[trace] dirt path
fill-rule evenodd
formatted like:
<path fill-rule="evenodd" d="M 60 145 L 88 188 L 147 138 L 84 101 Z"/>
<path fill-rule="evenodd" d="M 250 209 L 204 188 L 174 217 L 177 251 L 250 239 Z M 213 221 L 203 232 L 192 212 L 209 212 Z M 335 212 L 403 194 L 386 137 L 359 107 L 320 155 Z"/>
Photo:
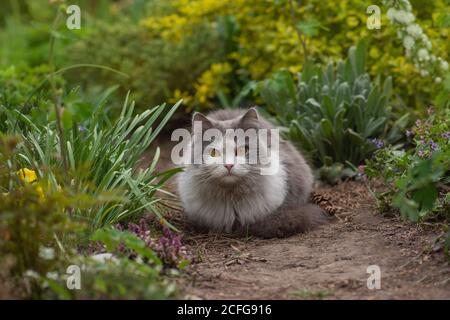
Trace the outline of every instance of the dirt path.
<path fill-rule="evenodd" d="M 180 283 L 185 297 L 190 298 L 219 299 L 312 299 L 316 298 L 343 299 L 450 299 L 450 268 L 442 252 L 435 252 L 431 249 L 439 232 L 403 222 L 396 218 L 385 218 L 375 212 L 373 200 L 362 183 L 349 182 L 333 188 L 327 187 L 317 190 L 326 195 L 343 209 L 337 216 L 336 221 L 318 230 L 284 239 L 268 240 L 185 234 L 185 239 L 197 253 L 200 261 L 189 268 L 187 277 Z M 366 283 L 369 276 L 366 272 L 369 265 L 378 265 L 381 270 L 381 290 L 368 290 Z"/>
<path fill-rule="evenodd" d="M 450 299 L 450 266 L 441 249 L 435 245 L 436 238 L 443 233 L 435 227 L 423 225 L 415 225 L 402 221 L 397 217 L 384 217 L 376 211 L 374 200 L 362 182 L 347 182 L 334 187 L 326 186 L 317 189 L 316 192 L 325 196 L 340 209 L 334 222 L 307 234 L 300 234 L 289 238 L 267 240 L 238 238 L 230 236 L 208 235 L 201 235 L 184 231 L 183 241 L 188 244 L 196 257 L 196 261 L 189 266 L 185 275 L 178 282 L 183 298 L 202 299 L 315 299 L 319 298 L 332 299 Z M 378 265 L 381 270 L 381 290 L 371 290 L 367 289 L 368 265 Z M 163 154 L 162 168 L 167 168 L 170 158 Z"/>

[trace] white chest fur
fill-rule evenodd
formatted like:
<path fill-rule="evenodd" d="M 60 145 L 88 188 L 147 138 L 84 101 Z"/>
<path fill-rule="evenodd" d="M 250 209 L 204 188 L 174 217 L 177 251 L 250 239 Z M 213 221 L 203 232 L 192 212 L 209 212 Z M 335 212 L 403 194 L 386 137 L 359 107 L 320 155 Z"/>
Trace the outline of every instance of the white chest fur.
<path fill-rule="evenodd" d="M 284 201 L 287 191 L 286 174 L 284 168 L 280 168 L 277 174 L 273 175 L 261 176 L 255 187 L 239 192 L 239 186 L 234 189 L 228 189 L 209 183 L 197 181 L 196 177 L 190 173 L 188 167 L 186 171 L 180 174 L 178 182 L 179 193 L 186 213 L 189 219 L 202 225 L 208 226 L 211 230 L 219 232 L 223 231 L 230 232 L 234 223 L 238 220 L 243 226 L 254 222 L 274 212 Z"/>

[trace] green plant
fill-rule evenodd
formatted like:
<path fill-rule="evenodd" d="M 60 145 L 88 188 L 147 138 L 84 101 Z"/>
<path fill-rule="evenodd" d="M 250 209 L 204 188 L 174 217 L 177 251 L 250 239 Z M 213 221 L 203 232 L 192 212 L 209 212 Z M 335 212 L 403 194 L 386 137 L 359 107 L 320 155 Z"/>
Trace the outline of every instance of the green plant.
<path fill-rule="evenodd" d="M 449 190 L 450 180 L 449 170 L 450 166 L 450 113 L 449 109 L 435 111 L 430 109 L 427 119 L 418 119 L 415 126 L 408 134 L 411 140 L 411 147 L 405 150 L 397 146 L 388 146 L 377 151 L 372 159 L 368 160 L 364 170 L 365 174 L 372 179 L 381 177 L 387 185 L 387 190 L 375 193 L 385 209 L 394 208 L 398 209 L 403 217 L 415 222 L 422 220 L 448 220 L 450 216 L 450 194 Z"/>
<path fill-rule="evenodd" d="M 6 271 L 6 279 L 1 279 L 2 283 L 12 283 L 16 289 L 16 295 L 37 298 L 42 297 L 43 292 L 41 286 L 33 279 L 23 278 L 26 274 L 44 277 L 67 258 L 73 254 L 73 248 L 83 237 L 85 226 L 79 221 L 73 220 L 67 213 L 75 207 L 82 209 L 100 203 L 101 199 L 94 199 L 60 188 L 56 192 L 52 190 L 48 181 L 44 179 L 38 179 L 35 172 L 23 167 L 17 162 L 18 146 L 21 142 L 19 137 L 0 135 L 0 267 Z"/>
<path fill-rule="evenodd" d="M 350 48 L 347 59 L 334 66 L 330 64 L 324 68 L 308 64 L 298 76 L 298 81 L 296 85 L 293 77 L 288 71 L 282 70 L 260 83 L 260 93 L 263 100 L 274 114 L 281 125 L 287 128 L 286 136 L 309 153 L 317 166 L 321 168 L 325 179 L 334 182 L 344 175 L 351 175 L 348 169 L 352 169 L 366 158 L 368 154 L 376 149 L 380 138 L 390 141 L 394 141 L 400 137 L 399 132 L 402 127 L 406 125 L 408 115 L 403 116 L 393 126 L 392 130 L 388 131 L 390 117 L 389 106 L 389 100 L 392 86 L 390 78 L 386 79 L 382 85 L 379 80 L 372 84 L 369 76 L 365 71 L 367 52 L 366 42 L 362 41 L 355 47 Z"/>
<path fill-rule="evenodd" d="M 79 292 L 69 293 L 69 297 L 85 299 L 87 298 L 92 299 L 104 298 L 113 299 L 164 299 L 173 296 L 176 292 L 175 286 L 162 274 L 163 268 L 163 263 L 152 250 L 146 245 L 144 241 L 131 232 L 118 230 L 114 228 L 105 228 L 97 230 L 92 236 L 91 240 L 102 244 L 108 252 L 114 253 L 114 256 L 104 262 L 100 262 L 88 257 L 79 257 L 72 262 L 85 265 L 85 272 L 83 272 L 83 287 Z M 67 290 L 61 290 L 62 293 L 67 294 Z M 60 289 L 65 289 L 62 285 Z"/>
<path fill-rule="evenodd" d="M 44 177 L 50 181 L 54 190 L 60 185 L 69 185 L 77 192 L 97 197 L 113 197 L 117 201 L 83 210 L 74 210 L 73 214 L 89 220 L 93 228 L 116 222 L 137 215 L 145 210 L 153 213 L 164 220 L 161 210 L 165 202 L 156 193 L 170 197 L 170 195 L 161 189 L 167 179 L 180 170 L 174 169 L 159 173 L 154 171 L 159 157 L 159 148 L 155 152 L 151 165 L 145 169 L 138 169 L 139 161 L 146 150 L 179 106 L 180 101 L 169 110 L 163 104 L 134 116 L 134 103 L 129 104 L 127 96 L 120 116 L 113 126 L 101 121 L 105 104 L 100 104 L 88 121 L 74 125 L 65 131 L 68 166 L 69 171 L 65 172 L 60 156 L 61 152 L 59 136 L 56 132 L 56 126 L 54 121 L 46 125 L 36 125 L 28 117 L 17 110 L 10 110 L 0 107 L 7 117 L 7 126 L 10 132 L 21 135 L 23 142 L 18 147 L 18 161 L 24 167 L 33 168 L 40 177 Z M 16 122 L 20 123 L 22 128 L 17 130 Z M 120 191 L 120 199 L 116 198 Z"/>
<path fill-rule="evenodd" d="M 21 140 L 18 136 L 0 136 L 0 266 L 3 270 L 0 279 L 5 288 L 9 288 L 11 297 L 31 298 L 86 299 L 102 298 L 119 299 L 161 299 L 171 297 L 176 293 L 174 285 L 168 280 L 169 269 L 173 265 L 166 265 L 167 257 L 161 260 L 158 254 L 153 251 L 150 241 L 178 250 L 181 244 L 172 237 L 158 239 L 154 236 L 150 239 L 146 230 L 142 229 L 139 234 L 110 227 L 97 230 L 90 238 L 87 227 L 73 213 L 95 208 L 104 203 L 118 200 L 101 194 L 92 195 L 77 193 L 74 185 L 54 189 L 51 181 L 37 175 L 35 171 L 23 167 L 19 160 Z M 67 268 L 74 265 L 81 268 L 82 286 L 81 290 L 69 290 L 66 285 L 69 274 Z M 85 250 L 88 237 L 96 247 L 114 254 L 113 258 L 102 261 L 88 255 L 90 249 Z M 180 269 L 187 263 L 180 261 Z M 178 274 L 175 269 L 170 275 Z"/>
<path fill-rule="evenodd" d="M 180 90 L 181 92 L 194 89 L 195 80 L 208 70 L 211 64 L 220 61 L 224 56 L 223 50 L 218 32 L 215 28 L 199 27 L 196 33 L 180 41 L 167 41 L 161 38 L 161 33 L 150 32 L 127 16 L 119 15 L 113 25 L 99 21 L 95 24 L 75 43 L 70 48 L 70 63 L 76 64 L 86 62 L 108 66 L 127 74 L 131 77 L 126 79 L 107 72 L 95 70 L 87 70 L 81 74 L 77 72 L 67 72 L 67 78 L 70 83 L 78 83 L 90 95 L 94 95 L 98 90 L 106 85 L 119 85 L 118 92 L 121 96 L 128 91 L 132 92 L 131 98 L 136 101 L 139 106 L 154 105 L 169 100 L 176 89 Z M 100 43 L 97 39 L 103 39 Z"/>
<path fill-rule="evenodd" d="M 81 290 L 70 291 L 65 287 L 66 275 L 61 274 L 52 281 L 52 289 L 48 294 L 55 295 L 59 298 L 82 299 L 164 299 L 173 296 L 176 292 L 175 286 L 163 274 L 163 263 L 153 251 L 136 235 L 128 231 L 121 231 L 115 228 L 109 227 L 97 230 L 90 238 L 98 245 L 102 246 L 107 252 L 113 254 L 106 258 L 101 260 L 88 256 L 75 255 L 69 263 L 84 266 Z"/>
<path fill-rule="evenodd" d="M 220 102 L 223 106 L 224 89 L 229 89 L 225 94 L 230 101 L 237 96 L 249 81 L 258 81 L 266 78 L 272 73 L 282 68 L 297 72 L 303 68 L 308 60 L 323 64 L 344 58 L 349 47 L 361 39 L 367 39 L 370 44 L 368 73 L 372 76 L 392 76 L 395 86 L 393 90 L 394 101 L 397 107 L 420 109 L 428 101 L 435 97 L 439 85 L 421 76 L 411 60 L 404 56 L 403 49 L 400 41 L 396 41 L 396 26 L 388 23 L 387 6 L 381 8 L 381 30 L 370 30 L 365 26 L 367 19 L 367 3 L 363 1 L 342 0 L 338 3 L 316 0 L 293 1 L 289 0 L 262 1 L 236 0 L 174 0 L 166 3 L 173 8 L 162 15 L 149 14 L 142 24 L 151 31 L 160 34 L 167 39 L 182 39 L 196 33 L 208 23 L 211 27 L 218 26 L 223 31 L 226 54 L 225 58 L 218 62 L 230 64 L 234 70 L 222 76 L 231 84 L 223 88 L 212 83 L 208 84 L 207 96 L 199 90 L 184 92 L 185 88 L 181 88 L 182 96 L 190 107 L 202 108 Z M 433 54 L 448 60 L 449 44 L 448 39 L 449 29 L 444 16 L 448 6 L 447 0 L 438 0 L 427 2 L 415 0 L 413 4 L 417 23 L 423 27 L 424 33 L 433 43 Z M 437 78 L 435 74 L 430 75 Z"/>

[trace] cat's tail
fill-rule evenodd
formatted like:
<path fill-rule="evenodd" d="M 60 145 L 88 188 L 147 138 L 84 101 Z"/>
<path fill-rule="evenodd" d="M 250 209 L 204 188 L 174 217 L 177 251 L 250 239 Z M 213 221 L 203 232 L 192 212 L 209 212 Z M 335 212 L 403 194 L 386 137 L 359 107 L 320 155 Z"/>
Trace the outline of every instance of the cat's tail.
<path fill-rule="evenodd" d="M 249 235 L 265 238 L 282 238 L 291 236 L 298 233 L 308 232 L 330 221 L 331 219 L 320 207 L 312 203 L 308 203 L 300 207 L 287 209 L 281 208 L 276 212 L 253 224 L 239 227 L 238 232 L 244 235 Z"/>

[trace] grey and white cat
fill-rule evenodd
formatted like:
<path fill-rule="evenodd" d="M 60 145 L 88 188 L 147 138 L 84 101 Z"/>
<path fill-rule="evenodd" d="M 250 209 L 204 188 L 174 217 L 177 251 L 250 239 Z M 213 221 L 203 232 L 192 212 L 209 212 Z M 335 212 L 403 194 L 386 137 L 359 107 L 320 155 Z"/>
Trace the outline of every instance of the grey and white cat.
<path fill-rule="evenodd" d="M 314 179 L 310 168 L 302 155 L 291 143 L 280 138 L 278 151 L 279 168 L 274 175 L 261 175 L 261 164 L 238 163 L 230 164 L 188 164 L 178 178 L 178 191 L 187 217 L 195 226 L 214 232 L 238 233 L 245 235 L 253 235 L 268 238 L 289 236 L 296 233 L 311 230 L 328 219 L 319 207 L 308 202 Z M 260 116 L 255 108 L 247 110 L 219 110 L 206 115 L 195 113 L 192 120 L 201 122 L 203 131 L 214 127 L 224 133 L 226 129 L 273 129 L 272 125 Z M 237 143 L 224 138 L 205 143 L 201 137 L 193 134 L 190 152 L 195 144 L 200 144 L 205 154 L 217 155 L 218 150 L 227 150 L 225 144 Z M 247 145 L 234 145 L 232 149 L 236 151 L 236 156 L 246 151 Z M 270 144 L 257 146 L 270 149 Z"/>

